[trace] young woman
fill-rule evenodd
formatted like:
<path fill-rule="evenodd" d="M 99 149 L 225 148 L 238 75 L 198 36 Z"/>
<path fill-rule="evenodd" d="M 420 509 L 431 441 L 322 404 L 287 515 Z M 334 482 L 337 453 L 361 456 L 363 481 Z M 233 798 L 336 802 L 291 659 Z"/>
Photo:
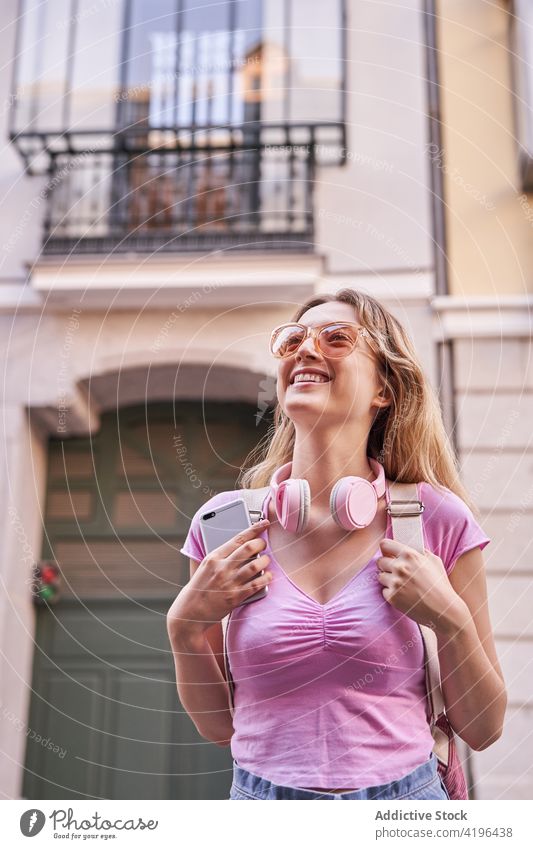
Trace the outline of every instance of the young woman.
<path fill-rule="evenodd" d="M 230 799 L 448 799 L 439 775 L 426 713 L 423 643 L 417 623 L 432 625 L 436 631 L 446 712 L 454 731 L 476 751 L 490 746 L 501 735 L 507 697 L 491 631 L 482 550 L 490 541 L 474 518 L 474 508 L 461 484 L 435 396 L 404 328 L 377 300 L 357 291 L 349 289 L 307 301 L 289 323 L 272 332 L 271 351 L 278 361 L 276 423 L 255 464 L 241 475 L 242 488 L 271 487 L 262 509 L 266 519 L 206 556 L 197 524 L 202 511 L 237 498 L 241 489 L 215 495 L 196 512 L 182 552 L 191 559 L 191 578 L 171 606 L 167 618 L 180 700 L 202 736 L 221 745 L 230 744 L 235 765 Z M 424 554 L 394 540 L 386 508 L 389 481 L 415 482 L 425 508 L 422 514 L 425 546 Z M 371 485 L 377 497 L 365 525 L 346 530 L 346 499 L 336 494 L 337 515 L 329 502 L 333 488 L 345 476 L 365 479 L 357 491 L 367 493 Z M 306 521 L 295 527 L 307 485 L 295 483 L 300 492 L 292 518 L 278 513 L 275 498 L 282 480 L 307 480 L 309 495 Z M 229 613 L 228 654 L 235 687 L 235 712 L 232 720 L 225 683 L 221 619 Z M 242 602 L 267 584 L 266 596 L 248 604 Z M 352 509 L 365 511 L 365 504 L 352 504 Z M 250 582 L 260 568 L 264 574 Z"/>

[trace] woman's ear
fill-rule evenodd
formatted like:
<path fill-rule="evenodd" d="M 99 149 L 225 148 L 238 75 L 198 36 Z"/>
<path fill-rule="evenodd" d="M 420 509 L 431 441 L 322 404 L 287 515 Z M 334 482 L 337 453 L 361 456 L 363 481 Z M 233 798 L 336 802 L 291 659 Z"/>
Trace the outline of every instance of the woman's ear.
<path fill-rule="evenodd" d="M 387 393 L 385 387 L 382 387 L 374 398 L 372 404 L 374 406 L 381 408 L 385 408 L 391 405 L 392 401 L 387 397 Z"/>

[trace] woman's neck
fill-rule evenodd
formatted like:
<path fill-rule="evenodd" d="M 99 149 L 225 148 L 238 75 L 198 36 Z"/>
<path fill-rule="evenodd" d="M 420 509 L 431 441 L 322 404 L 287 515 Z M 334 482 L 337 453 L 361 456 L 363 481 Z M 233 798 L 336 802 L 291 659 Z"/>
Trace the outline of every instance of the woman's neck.
<path fill-rule="evenodd" d="M 341 478 L 350 475 L 358 476 L 373 482 L 375 474 L 368 461 L 365 444 L 362 448 L 355 448 L 353 443 L 348 446 L 336 441 L 321 444 L 307 437 L 304 444 L 296 440 L 293 452 L 291 478 L 306 478 L 310 487 L 312 503 L 317 510 L 329 512 L 329 500 L 331 491 L 336 482 Z"/>

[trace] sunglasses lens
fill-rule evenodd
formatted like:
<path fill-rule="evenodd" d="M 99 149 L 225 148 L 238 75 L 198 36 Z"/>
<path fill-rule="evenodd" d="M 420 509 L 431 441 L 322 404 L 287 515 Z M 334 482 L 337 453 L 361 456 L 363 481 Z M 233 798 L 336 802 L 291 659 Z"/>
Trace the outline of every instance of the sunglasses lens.
<path fill-rule="evenodd" d="M 305 334 L 301 327 L 297 325 L 287 325 L 273 332 L 271 344 L 271 350 L 273 355 L 282 358 L 290 355 L 296 351 L 303 340 Z"/>
<path fill-rule="evenodd" d="M 333 358 L 341 358 L 351 353 L 357 343 L 359 327 L 349 324 L 333 323 L 324 326 L 318 333 L 318 346 L 323 355 Z M 300 324 L 282 326 L 273 331 L 270 345 L 272 354 L 279 358 L 288 357 L 295 353 L 306 337 L 306 332 Z"/>
<path fill-rule="evenodd" d="M 336 358 L 347 356 L 355 347 L 357 340 L 358 331 L 357 327 L 343 324 L 333 324 L 327 326 L 322 329 L 319 335 L 319 346 L 324 355 L 329 357 Z"/>

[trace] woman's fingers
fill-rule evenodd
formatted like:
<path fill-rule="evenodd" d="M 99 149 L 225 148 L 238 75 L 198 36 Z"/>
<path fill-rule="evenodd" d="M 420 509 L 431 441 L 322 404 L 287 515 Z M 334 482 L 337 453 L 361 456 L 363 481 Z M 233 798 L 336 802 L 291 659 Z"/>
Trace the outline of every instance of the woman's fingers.
<path fill-rule="evenodd" d="M 388 557 L 383 556 L 377 560 L 378 569 L 383 572 L 392 572 L 394 565 L 397 560 L 396 558 Z"/>
<path fill-rule="evenodd" d="M 385 571 L 380 571 L 377 576 L 377 580 L 382 584 L 388 586 L 393 579 L 393 573 Z"/>
<path fill-rule="evenodd" d="M 251 541 L 257 539 L 259 535 L 267 529 L 270 523 L 266 519 L 255 523 L 250 527 L 240 532 L 228 541 L 212 551 L 211 554 L 219 558 L 228 558 L 233 554 L 242 546 Z"/>
<path fill-rule="evenodd" d="M 233 552 L 224 558 L 229 564 L 235 568 L 241 567 L 247 560 L 254 559 L 265 549 L 267 544 L 265 540 L 261 538 L 254 538 L 246 541 Z"/>
<path fill-rule="evenodd" d="M 244 583 L 240 588 L 240 595 L 246 598 L 262 589 L 270 583 L 272 579 L 272 573 L 265 571 L 264 573 Z"/>
<path fill-rule="evenodd" d="M 237 580 L 248 581 L 259 572 L 267 567 L 270 562 L 270 557 L 266 553 L 255 558 L 249 563 L 242 564 L 237 572 Z"/>

